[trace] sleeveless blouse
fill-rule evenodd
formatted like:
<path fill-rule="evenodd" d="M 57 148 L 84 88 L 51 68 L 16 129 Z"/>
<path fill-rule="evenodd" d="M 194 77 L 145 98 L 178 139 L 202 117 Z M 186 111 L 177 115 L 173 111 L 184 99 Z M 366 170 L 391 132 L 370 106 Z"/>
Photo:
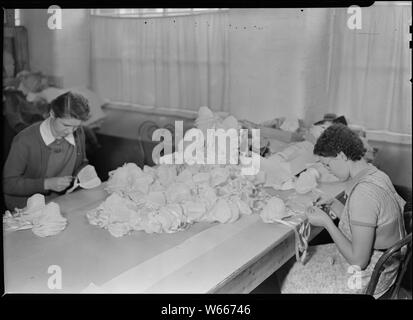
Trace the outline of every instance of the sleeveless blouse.
<path fill-rule="evenodd" d="M 403 213 L 405 202 L 397 193 L 389 177 L 385 173 L 370 164 L 366 169 L 362 170 L 358 175 L 351 180 L 345 191 L 346 203 L 342 214 L 340 218 L 339 228 L 347 238 L 351 241 L 352 237 L 351 226 L 358 225 L 375 228 L 375 237 L 371 259 L 367 267 L 361 272 L 363 280 L 363 284 L 367 285 L 375 265 L 385 250 L 392 246 L 398 241 L 404 238 L 406 232 L 404 224 Z M 394 282 L 399 264 L 400 254 L 395 254 L 386 264 L 377 285 L 375 294 L 379 295 L 385 292 Z M 367 210 L 376 214 L 375 220 L 371 217 L 363 217 L 363 210 L 352 212 L 350 208 L 359 207 L 363 205 L 371 206 L 375 210 Z M 354 203 L 355 193 L 359 193 L 357 196 L 358 201 L 365 199 L 371 203 L 366 204 L 360 203 Z"/>

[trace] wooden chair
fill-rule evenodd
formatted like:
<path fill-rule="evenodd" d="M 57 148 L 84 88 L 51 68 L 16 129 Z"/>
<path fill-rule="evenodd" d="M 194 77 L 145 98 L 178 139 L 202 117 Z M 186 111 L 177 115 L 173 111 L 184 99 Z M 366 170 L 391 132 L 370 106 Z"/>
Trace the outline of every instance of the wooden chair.
<path fill-rule="evenodd" d="M 405 211 L 404 214 L 406 231 L 409 233 L 404 238 L 385 251 L 376 264 L 372 275 L 366 290 L 366 294 L 373 295 L 379 279 L 384 267 L 385 262 L 391 257 L 396 254 L 399 254 L 400 250 L 405 246 L 407 246 L 406 250 L 403 255 L 394 284 L 378 299 L 399 299 L 404 298 L 411 299 L 411 293 L 406 293 L 401 286 L 403 278 L 411 265 L 410 265 L 412 250 L 412 235 L 411 231 L 412 223 L 412 211 Z"/>

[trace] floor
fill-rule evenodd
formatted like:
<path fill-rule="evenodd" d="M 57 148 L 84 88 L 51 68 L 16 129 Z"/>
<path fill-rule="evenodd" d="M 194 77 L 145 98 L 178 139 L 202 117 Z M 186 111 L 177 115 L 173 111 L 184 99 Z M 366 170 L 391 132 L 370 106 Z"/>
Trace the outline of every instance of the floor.
<path fill-rule="evenodd" d="M 250 293 L 255 294 L 279 294 L 281 293 L 279 288 L 278 283 L 277 277 L 275 272 L 262 283 L 255 289 Z M 412 299 L 412 273 L 411 260 L 409 266 L 402 281 L 401 288 L 399 295 L 399 299 Z M 310 242 L 310 245 L 315 245 L 329 243 L 333 241 L 326 230 L 320 233 L 317 237 Z M 295 260 L 295 257 L 291 258 Z"/>
<path fill-rule="evenodd" d="M 276 272 L 275 272 L 256 288 L 250 293 L 257 294 L 281 294 L 277 279 Z M 316 245 L 329 243 L 333 242 L 330 236 L 326 230 L 323 230 L 321 233 L 310 242 L 310 245 Z M 291 259 L 295 259 L 295 256 L 291 258 Z"/>

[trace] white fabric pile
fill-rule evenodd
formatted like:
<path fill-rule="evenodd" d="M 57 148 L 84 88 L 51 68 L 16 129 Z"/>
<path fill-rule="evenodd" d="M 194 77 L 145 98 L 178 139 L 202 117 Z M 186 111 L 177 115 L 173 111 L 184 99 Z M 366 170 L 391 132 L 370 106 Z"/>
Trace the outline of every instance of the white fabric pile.
<path fill-rule="evenodd" d="M 94 166 L 90 165 L 87 165 L 81 169 L 77 175 L 74 182 L 72 187 L 68 190 L 67 189 L 66 193 L 70 193 L 76 189 L 79 186 L 85 189 L 90 189 L 98 187 L 101 183 L 101 181 L 99 177 L 98 177 Z"/>
<path fill-rule="evenodd" d="M 96 208 L 87 212 L 87 218 L 91 224 L 107 229 L 113 236 L 119 237 L 134 231 L 142 230 L 148 233 L 171 233 L 185 229 L 189 224 L 202 221 L 211 222 L 230 223 L 235 221 L 243 214 L 247 215 L 252 214 L 254 205 L 254 196 L 256 189 L 254 177 L 241 176 L 240 167 L 233 165 L 161 165 L 155 168 L 145 166 L 142 170 L 134 164 L 128 163 L 110 173 L 110 177 L 106 189 L 111 195 Z"/>
<path fill-rule="evenodd" d="M 320 177 L 320 175 L 318 171 L 314 168 L 308 168 L 308 169 L 301 173 L 295 183 L 295 189 L 298 193 L 302 194 L 307 193 L 316 188 L 318 184 L 317 181 Z"/>
<path fill-rule="evenodd" d="M 168 205 L 162 206 L 153 201 L 146 204 L 139 204 L 129 199 L 121 197 L 118 193 L 113 193 L 97 208 L 88 212 L 87 217 L 90 223 L 106 229 L 115 237 L 120 237 L 134 230 L 138 231 L 143 230 L 148 233 L 175 232 L 185 227 L 185 220 L 182 213 L 182 209 L 178 206 L 174 205 Z"/>
<path fill-rule="evenodd" d="M 291 170 L 290 164 L 277 155 L 272 155 L 267 158 L 260 157 L 260 172 L 263 172 L 265 175 L 265 185 L 269 187 L 273 187 L 275 189 L 288 189 L 284 184 L 293 179 L 294 176 Z"/>
<path fill-rule="evenodd" d="M 291 213 L 288 213 L 285 204 L 283 200 L 277 197 L 274 197 L 270 198 L 265 206 L 262 210 L 260 214 L 261 217 L 264 222 L 267 223 L 275 222 L 277 220 L 283 219 L 288 217 L 291 216 Z"/>
<path fill-rule="evenodd" d="M 21 209 L 17 209 L 15 213 L 13 214 L 8 210 L 3 217 L 3 224 L 6 231 L 11 231 L 27 229 L 32 229 L 32 232 L 38 236 L 43 237 L 55 235 L 64 230 L 67 224 L 67 219 L 61 216 L 59 204 L 51 202 L 46 205 L 44 196 L 41 194 L 36 194 L 28 199 L 26 208 Z"/>
<path fill-rule="evenodd" d="M 299 119 L 297 118 L 289 118 L 287 117 L 283 122 L 281 126 L 280 125 L 280 129 L 285 131 L 294 132 L 298 130 L 300 126 Z"/>
<path fill-rule="evenodd" d="M 50 202 L 43 208 L 42 213 L 33 220 L 33 225 L 32 232 L 38 236 L 43 237 L 55 235 L 59 233 L 65 229 L 67 223 L 67 219 L 61 216 L 60 209 L 59 205 L 53 202 Z"/>
<path fill-rule="evenodd" d="M 134 163 L 128 163 L 113 171 L 109 172 L 109 177 L 108 184 L 106 190 L 110 193 L 116 192 L 121 194 L 125 196 L 132 194 L 147 194 L 149 190 L 149 185 L 154 181 L 155 173 L 149 170 L 143 171 Z"/>
<path fill-rule="evenodd" d="M 297 192 L 304 193 L 316 187 L 317 180 L 320 179 L 320 175 L 315 168 L 315 164 L 317 159 L 313 154 L 313 145 L 305 141 L 292 144 L 280 151 L 266 158 L 260 157 L 260 171 L 265 172 L 265 186 L 272 187 L 277 190 L 283 190 L 296 189 Z M 310 165 L 314 167 L 315 172 L 309 171 L 301 175 L 302 177 L 297 180 L 296 175 L 310 167 Z M 316 180 L 312 179 L 314 174 L 316 174 Z"/>
<path fill-rule="evenodd" d="M 235 117 L 224 112 L 215 112 L 211 111 L 207 106 L 201 106 L 198 112 L 198 116 L 195 121 L 196 127 L 202 131 L 205 137 L 207 137 L 207 129 L 222 129 L 226 130 L 231 129 L 235 129 L 238 131 L 241 127 L 238 121 Z"/>
<path fill-rule="evenodd" d="M 157 167 L 144 166 L 143 170 L 133 163 L 128 163 L 109 173 L 109 179 L 106 189 L 110 195 L 100 206 L 88 212 L 87 217 L 91 224 L 107 229 L 113 236 L 120 237 L 138 229 L 149 233 L 167 233 L 180 231 L 189 225 L 201 221 L 227 223 L 235 222 L 240 216 L 260 212 L 264 222 L 272 222 L 288 217 L 292 212 L 280 198 L 272 198 L 263 192 L 262 186 L 270 186 L 280 189 L 295 189 L 303 193 L 316 187 L 317 179 L 313 179 L 316 170 L 312 169 L 300 176 L 297 181 L 294 175 L 304 169 L 308 160 L 312 160 L 312 145 L 305 143 L 301 143 L 292 146 L 268 159 L 260 157 L 260 172 L 256 175 L 241 175 L 242 164 L 208 165 L 186 163 L 181 165 L 169 164 L 182 150 L 161 157 Z M 195 124 L 206 135 L 206 129 L 239 129 L 240 125 L 233 116 L 222 113 L 214 113 L 207 107 L 200 107 Z"/>

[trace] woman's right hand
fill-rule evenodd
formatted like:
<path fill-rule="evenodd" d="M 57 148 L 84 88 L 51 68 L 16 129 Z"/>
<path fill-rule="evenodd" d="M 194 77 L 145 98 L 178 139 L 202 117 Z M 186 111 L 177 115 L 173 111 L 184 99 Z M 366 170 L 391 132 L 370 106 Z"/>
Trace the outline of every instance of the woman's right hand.
<path fill-rule="evenodd" d="M 329 215 L 319 208 L 314 206 L 310 206 L 305 209 L 305 215 L 307 216 L 309 223 L 315 226 L 324 227 L 326 226 L 329 221 L 331 221 L 331 219 Z"/>
<path fill-rule="evenodd" d="M 48 178 L 44 180 L 44 186 L 45 190 L 50 190 L 54 191 L 59 192 L 63 191 L 71 185 L 73 178 L 72 176 L 65 176 L 63 177 L 58 177 Z"/>
<path fill-rule="evenodd" d="M 328 196 L 328 195 L 323 194 L 318 197 L 319 198 L 315 201 L 314 205 L 319 207 L 322 206 L 331 206 L 334 202 L 336 200 L 335 197 Z"/>
<path fill-rule="evenodd" d="M 321 208 L 327 212 L 334 219 L 339 218 L 344 207 L 344 205 L 336 198 L 335 197 L 331 198 L 327 196 L 321 196 L 315 204 L 315 206 Z"/>

